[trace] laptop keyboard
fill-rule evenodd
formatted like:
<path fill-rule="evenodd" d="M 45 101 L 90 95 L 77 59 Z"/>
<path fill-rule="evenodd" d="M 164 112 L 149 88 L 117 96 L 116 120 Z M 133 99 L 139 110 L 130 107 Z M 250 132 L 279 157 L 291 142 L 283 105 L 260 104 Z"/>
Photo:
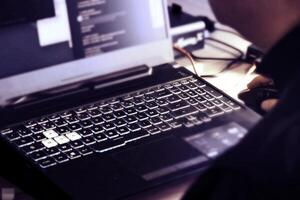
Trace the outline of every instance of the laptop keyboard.
<path fill-rule="evenodd" d="M 183 127 L 190 127 L 211 121 L 214 117 L 226 114 L 242 108 L 237 104 L 202 82 L 191 77 L 171 82 L 102 101 L 72 109 L 25 122 L 16 126 L 1 131 L 1 135 L 7 140 L 14 145 L 42 168 L 46 168 L 95 153 L 101 153 L 121 147 L 143 138 L 150 137 L 159 134 L 167 134 L 169 131 Z"/>

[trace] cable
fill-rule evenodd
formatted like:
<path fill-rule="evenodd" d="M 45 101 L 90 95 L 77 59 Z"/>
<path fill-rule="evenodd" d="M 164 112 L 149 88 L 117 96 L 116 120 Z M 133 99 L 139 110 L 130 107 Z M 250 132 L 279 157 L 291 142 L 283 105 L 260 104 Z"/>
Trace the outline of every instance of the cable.
<path fill-rule="evenodd" d="M 197 71 L 195 62 L 195 58 L 197 60 L 212 60 L 227 61 L 231 61 L 223 70 L 218 73 L 217 74 L 221 73 L 229 69 L 235 64 L 239 62 L 246 62 L 244 59 L 244 52 L 239 49 L 231 45 L 217 39 L 213 38 L 205 38 L 205 40 L 213 41 L 214 42 L 222 45 L 232 49 L 239 53 L 239 56 L 234 58 L 230 58 L 212 57 L 204 57 L 196 56 L 194 53 L 187 50 L 183 48 L 176 46 L 178 45 L 173 45 L 173 48 L 177 51 L 179 52 L 187 58 L 188 58 L 191 63 L 195 74 L 200 77 L 200 76 Z"/>
<path fill-rule="evenodd" d="M 177 51 L 183 55 L 188 58 L 191 63 L 195 74 L 199 77 L 200 77 L 196 69 L 196 65 L 194 60 L 191 54 L 191 53 L 184 49 L 175 45 L 173 45 L 173 48 Z"/>
<path fill-rule="evenodd" d="M 203 57 L 197 56 L 193 53 L 186 50 L 192 57 L 194 61 L 197 60 L 211 60 L 226 61 L 230 61 L 225 68 L 213 76 L 215 76 L 220 73 L 224 72 L 229 69 L 234 65 L 240 62 L 250 63 L 244 59 L 244 52 L 237 48 L 231 45 L 217 39 L 213 38 L 205 38 L 205 40 L 213 41 L 214 42 L 222 45 L 234 50 L 235 51 L 240 54 L 236 57 L 229 58 L 215 57 Z M 212 75 L 211 75 L 207 77 L 212 77 Z M 201 77 L 203 77 L 202 75 Z"/>
<path fill-rule="evenodd" d="M 229 60 L 232 61 L 222 70 L 216 74 L 212 75 L 199 75 L 197 71 L 195 61 L 192 56 L 190 52 L 187 50 L 182 48 L 175 45 L 173 45 L 173 48 L 177 51 L 179 52 L 187 58 L 188 58 L 191 63 L 195 74 L 200 77 L 205 78 L 210 77 L 214 77 L 218 74 L 223 72 L 229 69 L 230 67 L 239 62 L 245 62 L 242 59 L 238 58 L 233 59 Z"/>
<path fill-rule="evenodd" d="M 232 49 L 239 53 L 240 55 L 238 57 L 232 58 L 213 57 L 202 57 L 198 56 L 191 52 L 192 53 L 190 53 L 193 58 L 193 59 L 200 60 L 211 60 L 228 61 L 236 61 L 236 60 L 240 61 L 244 61 L 244 53 L 239 49 L 233 46 L 222 41 L 218 40 L 214 38 L 205 38 L 205 40 L 209 40 L 222 45 Z"/>
<path fill-rule="evenodd" d="M 220 44 L 229 48 L 235 51 L 239 54 L 237 57 L 203 57 L 195 55 L 194 53 L 182 48 L 175 45 L 173 47 L 176 51 L 180 52 L 183 55 L 188 58 L 192 65 L 195 74 L 200 77 L 213 77 L 220 73 L 221 73 L 231 68 L 235 64 L 240 62 L 249 63 L 253 65 L 255 63 L 251 62 L 250 62 L 245 59 L 245 55 L 243 51 L 227 43 L 217 39 L 209 37 L 203 39 L 206 40 L 214 42 Z M 194 60 L 209 60 L 226 61 L 230 61 L 224 69 L 217 73 L 216 74 L 207 76 L 199 75 L 196 68 L 196 61 Z M 214 30 L 226 32 L 239 36 L 238 34 L 232 31 L 223 29 L 219 29 L 215 28 Z"/>
<path fill-rule="evenodd" d="M 229 44 L 217 39 L 213 38 L 205 38 L 205 40 L 209 40 L 223 45 L 233 49 L 238 52 L 242 55 L 244 55 L 244 52 L 241 50 Z"/>
<path fill-rule="evenodd" d="M 240 62 L 243 63 L 250 63 L 253 67 L 257 62 L 256 56 L 258 54 L 255 52 L 251 54 L 251 51 L 249 54 L 249 48 L 247 51 L 246 56 L 244 52 L 237 48 L 233 46 L 222 41 L 218 40 L 214 38 L 204 38 L 204 43 L 206 41 L 205 40 L 209 40 L 227 47 L 232 49 L 238 53 L 237 57 L 203 57 L 195 55 L 193 52 L 175 45 L 173 47 L 175 50 L 179 52 L 187 58 L 188 58 L 192 65 L 194 72 L 197 76 L 199 76 L 197 72 L 196 65 L 196 60 L 212 60 L 225 61 L 229 61 L 229 62 L 225 68 L 219 72 L 213 75 L 201 75 L 201 77 L 213 77 L 220 73 L 221 73 L 229 69 L 234 65 Z M 246 39 L 243 36 L 238 33 L 234 31 L 216 27 L 217 22 L 205 16 L 197 16 L 193 19 L 196 21 L 202 21 L 204 22 L 206 26 L 206 30 L 210 33 L 217 31 L 218 31 L 231 34 L 236 36 L 242 39 Z M 176 10 L 177 8 L 178 13 L 182 14 L 182 7 L 177 5 Z M 252 69 L 251 67 L 248 72 L 251 73 Z"/>

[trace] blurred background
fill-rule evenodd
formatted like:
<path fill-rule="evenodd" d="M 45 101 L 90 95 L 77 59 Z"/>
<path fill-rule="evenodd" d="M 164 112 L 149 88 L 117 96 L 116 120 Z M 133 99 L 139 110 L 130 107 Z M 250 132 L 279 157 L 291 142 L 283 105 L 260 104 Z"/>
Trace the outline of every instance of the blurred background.
<path fill-rule="evenodd" d="M 206 16 L 212 19 L 215 19 L 214 15 L 209 5 L 208 0 L 168 0 L 169 5 L 171 5 L 173 3 L 180 4 L 183 8 L 184 11 L 188 13 L 193 15 L 197 15 Z"/>

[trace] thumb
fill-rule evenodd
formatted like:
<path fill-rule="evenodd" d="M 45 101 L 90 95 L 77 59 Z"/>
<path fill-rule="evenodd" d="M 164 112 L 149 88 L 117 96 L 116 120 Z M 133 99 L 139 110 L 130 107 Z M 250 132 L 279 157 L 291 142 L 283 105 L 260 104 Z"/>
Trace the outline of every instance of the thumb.
<path fill-rule="evenodd" d="M 263 101 L 261 104 L 261 108 L 265 111 L 267 112 L 271 110 L 275 107 L 278 102 L 278 99 L 270 99 Z"/>

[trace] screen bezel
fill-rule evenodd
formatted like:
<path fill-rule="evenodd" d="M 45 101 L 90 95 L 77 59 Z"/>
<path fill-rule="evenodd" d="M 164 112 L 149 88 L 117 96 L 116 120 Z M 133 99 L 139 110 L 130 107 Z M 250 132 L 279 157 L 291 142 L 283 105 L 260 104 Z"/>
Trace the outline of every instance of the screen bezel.
<path fill-rule="evenodd" d="M 42 91 L 56 88 L 80 82 L 85 82 L 92 79 L 121 71 L 142 65 L 147 65 L 151 67 L 166 63 L 172 62 L 174 59 L 172 47 L 172 42 L 170 34 L 170 28 L 166 0 L 161 0 L 164 10 L 164 16 L 166 33 L 166 37 L 161 40 L 137 46 L 127 48 L 96 56 L 78 60 L 37 70 L 30 72 L 12 76 L 6 78 L 0 79 L 0 106 L 4 106 L 7 105 L 9 100 L 15 98 L 24 96 Z"/>

